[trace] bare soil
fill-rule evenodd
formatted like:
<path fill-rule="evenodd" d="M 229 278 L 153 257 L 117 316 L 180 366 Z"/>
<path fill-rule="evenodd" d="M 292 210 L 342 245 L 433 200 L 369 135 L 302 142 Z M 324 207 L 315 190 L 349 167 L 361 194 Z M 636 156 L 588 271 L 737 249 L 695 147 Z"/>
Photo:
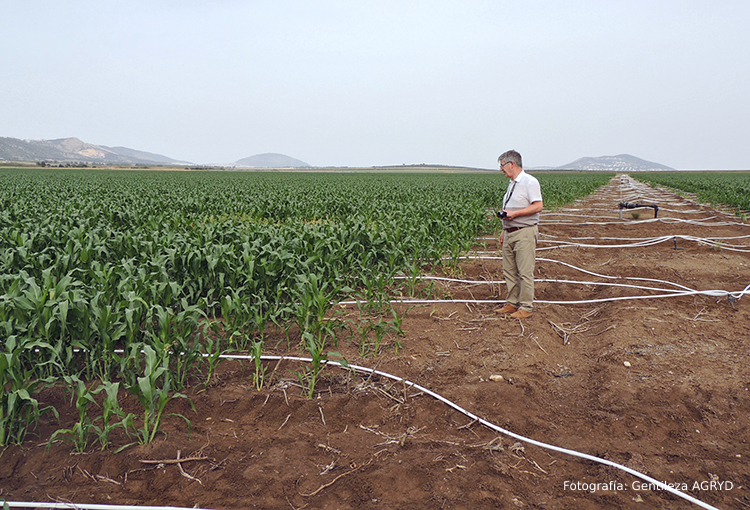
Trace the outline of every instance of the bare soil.
<path fill-rule="evenodd" d="M 494 239 L 482 241 L 492 258 L 472 258 L 450 272 L 452 276 L 481 283 L 437 282 L 447 298 L 498 301 L 494 304 L 449 303 L 417 305 L 409 308 L 402 325 L 401 349 L 395 352 L 395 335 L 386 336 L 380 356 L 361 358 L 350 339 L 339 339 L 338 348 L 351 363 L 375 368 L 425 386 L 489 422 L 529 438 L 607 459 L 668 483 L 717 508 L 750 508 L 750 418 L 750 296 L 735 302 L 726 296 L 691 295 L 553 305 L 550 301 L 584 301 L 616 297 L 666 295 L 666 291 L 592 285 L 600 281 L 675 290 L 674 285 L 625 278 L 661 279 L 696 290 L 742 291 L 750 282 L 749 239 L 724 239 L 718 247 L 685 238 L 725 238 L 750 235 L 750 224 L 668 192 L 617 180 L 562 212 L 544 213 L 540 227 L 535 312 L 523 321 L 495 314 L 505 294 L 502 273 Z M 293 372 L 301 368 L 298 362 L 268 363 L 273 376 L 261 392 L 253 388 L 250 365 L 225 360 L 207 391 L 197 383 L 186 391 L 196 408 L 195 413 L 184 399 L 173 399 L 166 411 L 184 413 L 193 423 L 192 435 L 180 418 L 167 418 L 163 433 L 150 445 L 73 454 L 70 443 L 58 442 L 46 450 L 47 439 L 59 425 L 48 417 L 24 445 L 5 448 L 0 457 L 0 501 L 63 502 L 238 509 L 416 508 L 457 509 L 521 508 L 598 509 L 692 508 L 697 506 L 619 469 L 527 444 L 489 429 L 428 395 L 383 377 L 367 377 L 329 366 L 311 401 L 303 396 Z M 57 406 L 62 426 L 71 427 L 77 417 L 68 397 L 54 388 L 41 394 L 41 402 Z M 617 211 L 621 201 L 659 204 L 658 222 L 652 209 Z M 268 354 L 300 355 L 297 347 L 282 342 Z M 342 317 L 359 318 L 357 306 L 340 306 Z M 670 237 L 649 246 L 623 247 L 660 236 Z M 122 395 L 123 408 L 137 413 L 137 403 Z M 596 274 L 620 277 L 607 279 L 580 271 L 560 261 Z M 547 279 L 584 281 L 588 284 L 541 281 Z M 553 241 L 577 242 L 583 246 L 559 245 Z M 581 490 L 582 484 L 594 484 L 594 490 Z M 178 456 L 198 459 L 175 463 Z"/>

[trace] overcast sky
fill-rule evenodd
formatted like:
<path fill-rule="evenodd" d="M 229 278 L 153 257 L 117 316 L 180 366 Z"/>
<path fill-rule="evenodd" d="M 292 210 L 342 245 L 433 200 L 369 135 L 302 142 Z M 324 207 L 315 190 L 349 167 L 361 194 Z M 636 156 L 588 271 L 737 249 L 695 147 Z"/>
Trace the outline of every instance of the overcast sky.
<path fill-rule="evenodd" d="M 496 156 L 511 147 L 522 153 L 525 166 L 559 166 L 585 156 L 628 154 L 680 169 L 750 169 L 750 0 L 494 0 L 490 1 L 326 0 L 171 0 L 127 1 L 99 0 L 51 1 L 0 0 L 0 136 L 28 139 L 79 138 L 89 143 L 134 148 L 200 164 L 223 164 L 260 153 L 281 153 L 317 166 L 367 166 L 422 162 L 496 169 Z"/>

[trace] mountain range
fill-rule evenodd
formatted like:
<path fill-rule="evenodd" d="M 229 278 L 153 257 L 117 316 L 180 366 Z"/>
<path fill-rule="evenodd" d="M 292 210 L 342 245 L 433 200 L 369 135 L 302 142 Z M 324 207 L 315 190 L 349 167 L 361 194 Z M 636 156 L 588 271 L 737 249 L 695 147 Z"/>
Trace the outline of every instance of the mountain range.
<path fill-rule="evenodd" d="M 48 164 L 132 165 L 160 165 L 193 166 L 193 163 L 183 160 L 178 160 L 161 155 L 123 147 L 111 147 L 86 143 L 77 138 L 68 138 L 49 140 L 25 140 L 0 136 L 0 161 L 27 162 L 44 162 Z M 251 168 L 283 168 L 310 167 L 307 163 L 281 154 L 267 153 L 243 158 L 228 166 Z"/>
<path fill-rule="evenodd" d="M 160 165 L 191 166 L 195 164 L 182 160 L 177 160 L 162 155 L 121 147 L 110 147 L 86 143 L 77 138 L 67 138 L 51 140 L 23 140 L 14 138 L 0 137 L 0 161 L 31 162 L 55 164 L 126 165 Z M 626 154 L 613 156 L 585 157 L 559 167 L 544 167 L 548 169 L 609 171 L 621 172 L 657 170 L 675 170 L 667 166 L 645 160 Z M 227 166 L 243 168 L 294 168 L 311 167 L 307 163 L 282 154 L 266 153 L 243 158 Z"/>
<path fill-rule="evenodd" d="M 188 163 L 160 155 L 122 147 L 111 147 L 96 145 L 84 142 L 77 138 L 67 138 L 51 140 L 23 140 L 14 138 L 0 137 L 0 158 L 8 161 L 27 162 L 41 162 L 67 164 L 132 165 L 182 165 Z"/>

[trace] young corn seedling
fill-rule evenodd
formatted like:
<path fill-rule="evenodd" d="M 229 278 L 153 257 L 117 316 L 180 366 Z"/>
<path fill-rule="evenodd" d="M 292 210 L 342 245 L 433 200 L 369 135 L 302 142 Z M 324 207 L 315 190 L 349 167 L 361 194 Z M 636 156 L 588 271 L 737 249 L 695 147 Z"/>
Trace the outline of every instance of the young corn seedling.
<path fill-rule="evenodd" d="M 356 321 L 353 319 L 346 319 L 353 327 L 350 327 L 350 341 L 354 339 L 355 329 L 358 336 L 357 342 L 358 344 L 358 352 L 361 357 L 367 357 L 369 354 L 369 333 L 372 328 L 372 322 L 369 320 L 364 320 Z"/>
<path fill-rule="evenodd" d="M 141 363 L 141 353 L 146 344 L 142 342 L 135 342 L 124 347 L 122 354 L 117 354 L 115 359 L 118 363 L 118 375 L 122 380 L 122 385 L 126 388 L 136 384 L 138 375 L 141 373 L 140 361 Z"/>
<path fill-rule="evenodd" d="M 79 418 L 72 428 L 58 430 L 53 433 L 48 442 L 47 448 L 51 447 L 52 443 L 60 436 L 65 440 L 72 442 L 77 453 L 83 453 L 89 444 L 89 440 L 93 436 L 103 450 L 110 444 L 109 437 L 111 432 L 118 428 L 126 429 L 128 421 L 132 415 L 127 415 L 119 408 L 118 397 L 119 383 L 103 382 L 94 391 L 76 376 L 66 376 L 64 379 L 67 385 L 75 385 L 75 400 Z M 102 408 L 102 415 L 92 419 L 89 413 L 89 404 L 97 405 L 95 398 L 100 392 L 105 392 Z M 96 421 L 101 421 L 101 426 L 96 425 Z"/>
<path fill-rule="evenodd" d="M 165 356 L 161 357 L 161 363 L 157 359 L 157 354 L 151 346 L 144 346 L 145 365 L 143 375 L 137 379 L 137 383 L 127 388 L 129 392 L 136 396 L 144 410 L 142 422 L 140 428 L 136 426 L 132 417 L 128 421 L 128 428 L 132 428 L 135 432 L 139 443 L 144 444 L 150 444 L 161 429 L 163 418 L 171 416 L 182 418 L 187 424 L 191 432 L 193 424 L 183 415 L 175 413 L 164 414 L 166 406 L 173 398 L 186 398 L 195 411 L 193 404 L 185 394 L 175 393 L 170 395 L 171 385 L 171 374 L 168 368 L 169 358 Z"/>
<path fill-rule="evenodd" d="M 391 314 L 393 318 L 389 321 L 387 321 L 388 327 L 387 332 L 391 332 L 395 333 L 396 337 L 403 337 L 405 334 L 401 327 L 401 325 L 406 315 L 414 306 L 411 306 L 405 310 L 403 314 L 399 314 L 397 310 L 393 307 L 390 308 Z M 402 345 L 398 339 L 396 339 L 393 344 L 395 354 L 398 354 L 398 350 L 402 348 Z"/>
<path fill-rule="evenodd" d="M 220 299 L 221 313 L 223 320 L 224 335 L 228 335 L 229 340 L 229 344 L 239 350 L 244 350 L 246 341 L 242 332 L 251 319 L 247 304 L 243 298 L 241 290 L 232 290 L 230 294 L 226 294 Z"/>
<path fill-rule="evenodd" d="M 312 399 L 317 382 L 322 371 L 329 359 L 335 358 L 339 358 L 338 361 L 343 368 L 348 368 L 348 363 L 344 357 L 338 352 L 332 351 L 325 352 L 325 338 L 322 345 L 311 332 L 303 332 L 303 340 L 306 344 L 307 350 L 311 358 L 311 366 L 302 368 L 300 372 L 294 372 L 306 392 L 307 399 Z"/>
<path fill-rule="evenodd" d="M 203 384 L 204 389 L 207 389 L 210 383 L 212 377 L 219 363 L 225 358 L 220 357 L 229 350 L 222 347 L 222 337 L 218 335 L 214 336 L 206 335 L 204 343 L 203 341 L 205 353 L 203 357 L 203 361 L 207 366 L 207 371 L 204 383 Z"/>
<path fill-rule="evenodd" d="M 105 395 L 102 404 L 102 415 L 94 420 L 96 421 L 101 419 L 101 427 L 94 425 L 93 430 L 96 435 L 96 439 L 102 450 L 106 449 L 110 443 L 109 437 L 111 432 L 117 428 L 121 428 L 127 431 L 127 424 L 131 420 L 132 414 L 127 414 L 120 408 L 118 399 L 119 387 L 119 383 L 109 382 L 102 382 L 96 391 L 98 393 L 104 391 Z"/>
<path fill-rule="evenodd" d="M 360 306 L 364 306 L 366 313 L 373 315 L 377 315 L 383 312 L 388 304 L 390 299 L 388 295 L 387 288 L 392 279 L 381 274 L 375 276 L 369 277 L 363 279 L 364 289 L 359 294 L 362 299 L 366 304 Z"/>
<path fill-rule="evenodd" d="M 23 355 L 28 352 L 51 350 L 51 346 L 43 342 L 18 342 L 16 335 L 9 337 L 5 343 L 5 351 L 0 353 L 0 446 L 6 446 L 10 444 L 21 444 L 29 430 L 39 422 L 42 413 L 48 411 L 59 417 L 57 410 L 51 406 L 40 409 L 38 401 L 33 397 L 43 386 L 54 382 L 53 378 L 39 379 L 35 376 L 33 369 L 25 369 Z"/>
<path fill-rule="evenodd" d="M 418 284 L 422 281 L 420 280 L 421 272 L 420 268 L 416 263 L 411 263 L 408 267 L 408 274 L 405 280 L 408 292 L 408 296 L 414 298 L 418 290 Z"/>
<path fill-rule="evenodd" d="M 264 349 L 264 342 L 260 340 L 252 342 L 251 346 L 251 350 L 255 368 L 253 378 L 256 389 L 259 391 L 263 388 L 267 367 L 263 365 L 261 359 Z"/>
<path fill-rule="evenodd" d="M 198 327 L 199 318 L 206 315 L 195 306 L 190 306 L 182 299 L 182 310 L 176 312 L 170 308 L 154 305 L 152 309 L 156 331 L 149 332 L 154 346 L 161 356 L 165 356 L 170 358 L 169 366 L 172 372 L 172 380 L 177 390 L 185 387 L 188 372 L 202 362 L 201 346 L 199 340 L 201 333 Z"/>
<path fill-rule="evenodd" d="M 102 292 L 98 292 L 91 300 L 89 305 L 92 329 L 94 334 L 93 341 L 87 348 L 89 364 L 96 375 L 103 380 L 108 380 L 112 375 L 112 366 L 115 362 L 114 352 L 116 344 L 125 336 L 126 326 L 122 321 L 122 314 L 118 307 L 108 304 L 103 304 L 102 301 L 106 302 L 106 297 Z"/>
<path fill-rule="evenodd" d="M 359 356 L 366 357 L 371 355 L 378 356 L 381 352 L 382 343 L 388 333 L 395 333 L 398 338 L 404 335 L 401 325 L 406 314 L 412 307 L 408 308 L 401 316 L 395 308 L 390 307 L 390 311 L 393 319 L 387 321 L 380 317 L 360 317 L 359 322 L 352 319 L 347 319 L 348 323 L 354 326 L 350 328 L 350 340 L 354 339 L 355 329 L 358 337 Z M 394 343 L 394 348 L 396 352 L 402 347 L 400 342 L 397 339 Z"/>
<path fill-rule="evenodd" d="M 258 391 L 262 389 L 265 379 L 265 375 L 267 368 L 262 363 L 261 358 L 265 348 L 265 330 L 267 323 L 273 319 L 269 303 L 265 296 L 258 299 L 253 312 L 253 321 L 254 327 L 258 334 L 256 338 L 250 342 L 250 351 L 253 358 L 255 369 L 253 376 L 255 386 Z"/>
<path fill-rule="evenodd" d="M 91 403 L 95 404 L 94 394 L 86 384 L 76 376 L 65 376 L 64 380 L 67 385 L 71 386 L 75 385 L 75 403 L 79 418 L 72 428 L 68 429 L 60 429 L 54 432 L 48 441 L 47 448 L 49 449 L 54 441 L 61 436 L 63 440 L 72 442 L 77 453 L 83 453 L 86 449 L 94 426 L 88 412 L 88 408 Z"/>
<path fill-rule="evenodd" d="M 327 318 L 326 315 L 333 305 L 332 300 L 341 290 L 351 290 L 340 288 L 329 288 L 329 282 L 320 283 L 318 276 L 313 273 L 308 276 L 302 275 L 298 277 L 298 287 L 300 291 L 298 295 L 299 302 L 297 310 L 297 319 L 302 335 L 302 346 L 308 353 L 312 359 L 311 366 L 296 374 L 307 393 L 308 398 L 312 398 L 317 381 L 326 361 L 331 356 L 343 358 L 339 352 L 326 352 L 326 347 L 330 338 L 335 345 L 336 340 L 335 331 L 343 328 L 342 322 L 337 318 Z M 342 364 L 346 363 L 345 359 Z"/>

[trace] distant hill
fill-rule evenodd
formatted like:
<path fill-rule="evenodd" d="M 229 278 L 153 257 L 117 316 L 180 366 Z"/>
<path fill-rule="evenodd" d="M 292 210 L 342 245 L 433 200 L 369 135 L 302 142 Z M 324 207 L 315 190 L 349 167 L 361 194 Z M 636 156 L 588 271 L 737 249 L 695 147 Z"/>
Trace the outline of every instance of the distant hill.
<path fill-rule="evenodd" d="M 84 142 L 77 138 L 67 138 L 51 140 L 24 140 L 4 137 L 0 137 L 0 159 L 23 162 L 40 162 L 70 164 L 80 163 L 108 165 L 183 165 L 188 163 L 164 156 L 122 147 L 110 147 L 96 145 Z"/>
<path fill-rule="evenodd" d="M 159 164 L 168 164 L 166 165 L 174 164 L 181 165 L 190 163 L 184 161 L 180 161 L 161 155 L 118 146 L 119 147 L 110 147 L 102 146 L 103 149 L 108 149 L 122 157 L 145 162 L 151 162 Z"/>
<path fill-rule="evenodd" d="M 310 165 L 302 161 L 281 154 L 271 153 L 265 153 L 244 158 L 239 160 L 234 163 L 234 166 L 238 167 L 259 168 L 287 168 L 310 167 Z"/>
<path fill-rule="evenodd" d="M 646 171 L 657 170 L 666 170 L 671 171 L 675 169 L 658 163 L 651 162 L 641 159 L 628 154 L 622 154 L 614 156 L 584 157 L 557 168 L 561 169 L 582 170 L 608 171 L 621 172 Z"/>

